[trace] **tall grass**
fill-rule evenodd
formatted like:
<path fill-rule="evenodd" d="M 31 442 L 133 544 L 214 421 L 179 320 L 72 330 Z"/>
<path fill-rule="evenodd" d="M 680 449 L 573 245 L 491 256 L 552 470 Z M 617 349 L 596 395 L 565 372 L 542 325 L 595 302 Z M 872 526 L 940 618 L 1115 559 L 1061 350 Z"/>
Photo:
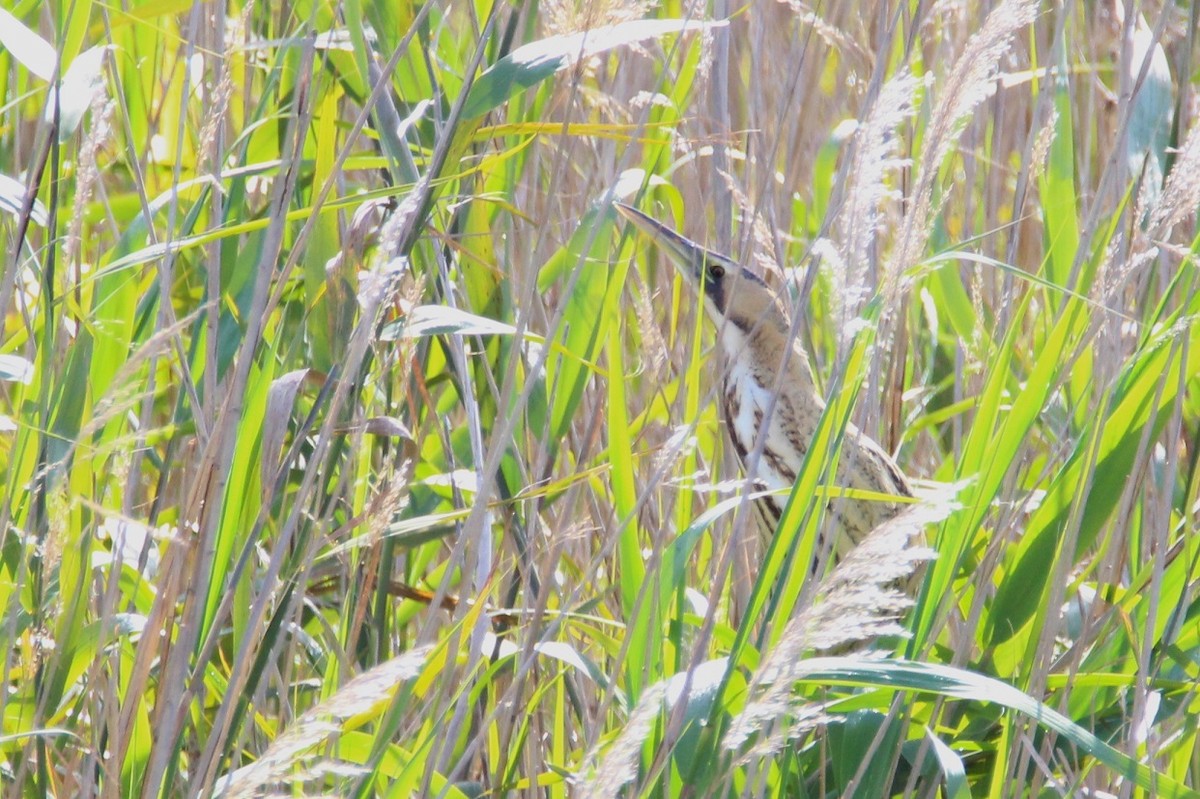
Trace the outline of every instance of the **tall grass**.
<path fill-rule="evenodd" d="M 1196 8 L 1170 3 L 926 3 L 502 4 L 345 2 L 110 5 L 22 0 L 0 14 L 0 224 L 4 235 L 0 359 L 0 794 L 7 796 L 858 796 L 1200 796 L 1200 514 L 1196 211 L 1200 204 Z M 768 275 L 784 292 L 831 403 L 773 546 L 763 549 L 713 402 L 722 367 L 694 299 L 648 243 L 617 224 L 613 198 L 635 203 Z M 808 577 L 829 465 L 851 420 L 886 444 L 931 496 L 829 574 Z M 914 603 L 889 589 L 924 559 L 931 549 Z"/>

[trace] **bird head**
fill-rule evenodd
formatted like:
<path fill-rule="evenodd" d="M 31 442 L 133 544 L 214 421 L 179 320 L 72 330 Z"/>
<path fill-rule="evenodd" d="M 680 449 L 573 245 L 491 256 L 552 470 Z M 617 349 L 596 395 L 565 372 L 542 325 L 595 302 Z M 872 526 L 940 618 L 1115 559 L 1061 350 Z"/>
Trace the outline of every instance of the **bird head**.
<path fill-rule="evenodd" d="M 656 241 L 692 287 L 702 296 L 706 312 L 719 329 L 725 324 L 731 325 L 743 335 L 750 335 L 758 330 L 787 331 L 790 327 L 781 303 L 772 289 L 760 278 L 744 268 L 731 258 L 703 247 L 631 206 L 615 202 L 616 209 L 638 229 Z"/>

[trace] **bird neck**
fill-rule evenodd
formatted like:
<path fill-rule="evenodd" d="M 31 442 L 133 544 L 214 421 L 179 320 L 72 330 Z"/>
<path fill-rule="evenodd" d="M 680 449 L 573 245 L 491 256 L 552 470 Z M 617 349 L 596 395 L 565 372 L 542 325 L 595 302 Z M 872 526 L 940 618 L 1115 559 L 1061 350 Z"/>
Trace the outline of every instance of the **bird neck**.
<path fill-rule="evenodd" d="M 720 329 L 720 345 L 730 367 L 726 379 L 736 381 L 752 379 L 766 390 L 778 386 L 785 391 L 799 390 L 809 394 L 815 393 L 815 383 L 809 360 L 802 346 L 791 335 L 790 328 L 777 326 L 768 322 L 747 330 L 729 320 Z"/>

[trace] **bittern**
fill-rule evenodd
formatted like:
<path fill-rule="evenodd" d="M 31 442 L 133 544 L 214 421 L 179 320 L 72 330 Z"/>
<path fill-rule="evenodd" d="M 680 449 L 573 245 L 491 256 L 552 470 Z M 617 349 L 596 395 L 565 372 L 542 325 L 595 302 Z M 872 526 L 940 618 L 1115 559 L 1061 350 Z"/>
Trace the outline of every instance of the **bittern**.
<path fill-rule="evenodd" d="M 720 397 L 727 436 L 749 477 L 772 491 L 755 502 L 763 535 L 770 536 L 776 531 L 790 491 L 808 451 L 826 404 L 817 389 L 807 354 L 792 334 L 792 324 L 780 298 L 765 282 L 731 258 L 701 246 L 632 207 L 617 202 L 619 212 L 660 246 L 700 297 L 708 318 L 717 326 L 719 346 L 728 361 Z M 827 509 L 833 522 L 825 528 L 833 532 L 832 556 L 840 560 L 876 526 L 896 516 L 902 505 L 864 494 L 913 497 L 911 485 L 890 456 L 873 440 L 852 424 L 846 427 L 834 482 L 836 486 L 861 492 L 860 496 L 845 496 L 829 501 Z M 763 424 L 769 425 L 757 463 L 751 463 Z M 818 553 L 827 552 L 824 538 L 818 540 Z"/>

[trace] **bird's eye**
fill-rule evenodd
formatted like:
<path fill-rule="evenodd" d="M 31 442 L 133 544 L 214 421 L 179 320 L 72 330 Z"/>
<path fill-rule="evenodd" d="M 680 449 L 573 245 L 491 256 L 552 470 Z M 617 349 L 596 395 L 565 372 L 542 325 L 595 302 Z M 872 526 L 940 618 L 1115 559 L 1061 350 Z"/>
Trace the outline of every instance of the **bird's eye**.
<path fill-rule="evenodd" d="M 721 279 L 725 274 L 725 268 L 719 264 L 709 264 L 708 270 L 710 277 L 714 279 Z"/>

